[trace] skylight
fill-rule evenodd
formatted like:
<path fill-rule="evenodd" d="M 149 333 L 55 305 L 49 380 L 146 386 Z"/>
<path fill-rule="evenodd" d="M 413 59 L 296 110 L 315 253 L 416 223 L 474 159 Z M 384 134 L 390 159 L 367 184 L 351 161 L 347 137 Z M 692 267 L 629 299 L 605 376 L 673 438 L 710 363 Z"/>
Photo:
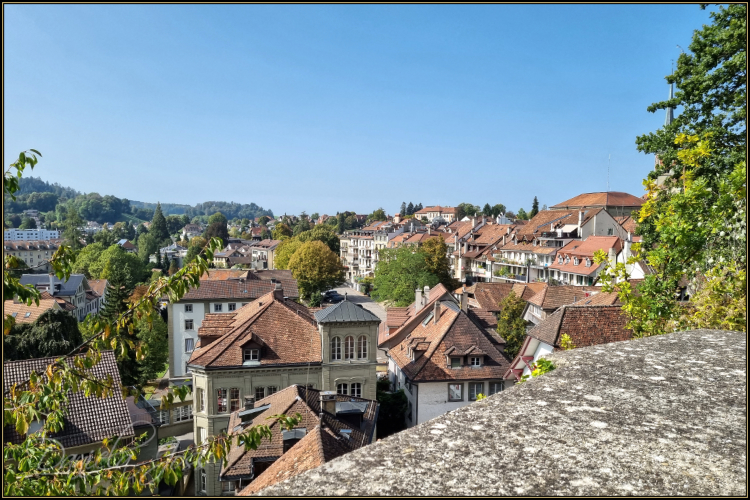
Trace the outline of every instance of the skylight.
<path fill-rule="evenodd" d="M 433 318 L 434 314 L 433 312 L 430 312 L 427 317 L 423 320 L 422 325 L 422 326 L 426 326 L 432 318 Z"/>

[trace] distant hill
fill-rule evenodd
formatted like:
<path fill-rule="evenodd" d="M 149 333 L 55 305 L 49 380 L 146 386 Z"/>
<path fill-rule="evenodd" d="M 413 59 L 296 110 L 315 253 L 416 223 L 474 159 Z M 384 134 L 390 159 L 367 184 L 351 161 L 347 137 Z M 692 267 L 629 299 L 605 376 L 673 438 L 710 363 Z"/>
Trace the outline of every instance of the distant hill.
<path fill-rule="evenodd" d="M 25 210 L 34 209 L 48 214 L 60 221 L 69 208 L 75 208 L 84 220 L 113 223 L 128 220 L 135 223 L 137 220 L 150 221 L 157 203 L 134 201 L 109 195 L 103 196 L 97 193 L 84 194 L 72 188 L 62 186 L 56 183 L 52 184 L 35 177 L 21 177 L 19 184 L 20 189 L 16 194 L 17 199 L 13 201 L 7 196 L 4 200 L 4 213 L 6 217 L 11 214 L 19 214 Z M 242 204 L 233 202 L 210 201 L 194 205 L 165 203 L 161 205 L 164 215 L 187 215 L 191 218 L 198 216 L 205 217 L 221 211 L 228 219 L 241 218 L 251 219 L 265 215 L 273 217 L 273 212 L 262 208 L 254 203 Z"/>

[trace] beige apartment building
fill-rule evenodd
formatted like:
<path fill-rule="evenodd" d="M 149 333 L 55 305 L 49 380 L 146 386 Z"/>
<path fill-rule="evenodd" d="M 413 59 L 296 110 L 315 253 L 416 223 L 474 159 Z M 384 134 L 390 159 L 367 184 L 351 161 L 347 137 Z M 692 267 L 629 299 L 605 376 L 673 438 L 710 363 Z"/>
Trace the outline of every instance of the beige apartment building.
<path fill-rule="evenodd" d="M 245 396 L 252 396 L 258 401 L 294 384 L 324 391 L 335 391 L 339 394 L 374 400 L 376 396 L 377 335 L 380 319 L 360 306 L 348 301 L 317 311 L 314 315 L 306 307 L 285 298 L 280 283 L 275 290 L 230 313 L 207 314 L 198 330 L 199 342 L 187 364 L 193 378 L 194 404 L 194 436 L 197 444 L 228 429 L 231 414 L 240 409 Z M 219 482 L 220 464 L 207 464 L 204 469 L 205 484 L 196 484 L 196 491 L 209 496 L 234 493 L 232 482 Z"/>

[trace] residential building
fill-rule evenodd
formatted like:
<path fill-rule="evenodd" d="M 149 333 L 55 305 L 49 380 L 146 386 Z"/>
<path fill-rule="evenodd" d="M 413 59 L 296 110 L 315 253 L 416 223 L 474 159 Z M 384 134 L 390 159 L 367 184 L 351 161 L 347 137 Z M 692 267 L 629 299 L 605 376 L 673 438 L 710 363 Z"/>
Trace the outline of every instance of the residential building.
<path fill-rule="evenodd" d="M 251 251 L 252 253 L 250 267 L 257 270 L 262 269 L 275 269 L 274 262 L 275 250 L 281 242 L 280 240 L 265 239 L 253 245 Z"/>
<path fill-rule="evenodd" d="M 464 294 L 459 303 L 441 283 L 433 289 L 416 290 L 414 303 L 407 308 L 389 309 L 386 323 L 380 327 L 379 348 L 387 350 L 389 376 L 394 390 L 403 389 L 408 401 L 406 424 L 410 427 L 471 403 L 476 400 L 479 394 L 490 395 L 503 390 L 503 375 L 509 367 L 509 361 L 503 352 L 505 342 L 496 332 L 492 314 L 479 314 L 468 309 L 468 298 Z"/>
<path fill-rule="evenodd" d="M 516 227 L 509 225 L 499 225 L 482 217 L 482 224 L 466 234 L 461 243 L 458 243 L 458 235 L 454 237 L 458 244 L 458 248 L 453 252 L 452 257 L 456 267 L 460 269 L 461 273 L 467 282 L 492 282 L 492 253 L 502 239 L 511 234 Z"/>
<path fill-rule="evenodd" d="M 444 222 L 449 224 L 456 220 L 456 207 L 428 206 L 414 213 L 415 218 L 420 219 L 423 217 L 427 218 L 428 222 L 432 222 L 435 218 L 441 218 Z"/>
<path fill-rule="evenodd" d="M 28 267 L 38 272 L 44 273 L 48 273 L 52 271 L 49 261 L 62 243 L 59 238 L 54 240 L 7 240 L 3 242 L 3 247 L 4 256 L 11 255 L 24 261 Z"/>
<path fill-rule="evenodd" d="M 102 351 L 100 362 L 90 369 L 91 375 L 101 380 L 111 377 L 115 389 L 111 395 L 105 398 L 85 396 L 83 391 L 68 393 L 67 410 L 63 427 L 61 431 L 51 433 L 48 437 L 62 446 L 65 456 L 79 460 L 102 446 L 102 441 L 106 438 L 120 437 L 120 444 L 126 444 L 135 436 L 133 421 L 121 392 L 121 382 L 114 351 Z M 56 356 L 3 363 L 3 381 L 4 391 L 9 391 L 13 384 L 21 384 L 27 381 L 32 371 L 43 375 L 48 366 L 56 361 Z M 6 426 L 4 430 L 4 441 L 19 445 L 25 438 L 17 432 L 13 426 Z M 29 430 L 33 432 L 40 427 L 39 423 L 33 422 Z M 74 357 L 67 360 L 72 365 Z"/>
<path fill-rule="evenodd" d="M 601 287 L 589 286 L 567 285 L 560 285 L 554 286 L 541 283 L 544 287 L 538 290 L 532 296 L 523 298 L 529 303 L 524 315 L 525 320 L 536 325 L 540 324 L 561 307 L 565 305 L 576 304 L 601 291 Z M 539 285 L 530 282 L 529 286 Z"/>
<path fill-rule="evenodd" d="M 267 422 L 272 434 L 271 439 L 265 438 L 257 450 L 246 450 L 244 446 L 233 444 L 229 452 L 227 464 L 222 467 L 219 477 L 223 492 L 236 491 L 243 496 L 253 494 L 269 486 L 322 464 L 344 454 L 368 445 L 374 440 L 379 404 L 373 400 L 337 394 L 333 391 L 322 391 L 295 384 L 257 401 L 251 396 L 245 396 L 244 407 L 232 414 L 229 424 L 230 434 L 241 433 L 256 423 Z M 267 417 L 280 414 L 300 416 L 300 422 L 291 430 L 284 430 L 277 421 L 266 421 Z"/>
<path fill-rule="evenodd" d="M 570 210 L 593 209 L 599 208 L 604 209 L 614 216 L 620 216 L 629 215 L 634 211 L 639 210 L 643 204 L 645 200 L 630 194 L 622 192 L 597 192 L 582 194 L 548 208 L 553 211 L 560 210 Z"/>
<path fill-rule="evenodd" d="M 51 274 L 23 274 L 20 280 L 21 285 L 33 285 L 38 291 L 46 292 L 52 297 L 66 302 L 74 307 L 73 313 L 79 321 L 83 321 L 88 314 L 97 314 L 99 310 L 99 306 L 103 303 L 91 288 L 86 278 L 83 274 L 72 274 L 67 281 L 63 281 Z"/>
<path fill-rule="evenodd" d="M 537 281 L 555 283 L 551 267 L 559 250 L 565 245 L 571 242 L 584 240 L 591 236 L 616 236 L 622 238 L 627 236 L 627 232 L 603 207 L 584 210 L 548 210 L 540 212 L 526 224 L 515 227 L 515 232 L 506 236 L 493 254 L 493 281 L 518 282 L 527 283 Z"/>
<path fill-rule="evenodd" d="M 564 334 L 568 336 L 575 347 L 586 347 L 631 339 L 633 332 L 626 327 L 627 319 L 622 313 L 622 308 L 618 305 L 601 305 L 585 304 L 593 301 L 593 298 L 581 305 L 565 305 L 541 323 L 530 329 L 518 354 L 514 359 L 505 373 L 504 378 L 508 384 L 519 381 L 525 375 L 530 375 L 532 365 L 540 358 L 550 353 L 561 349 L 561 338 Z"/>
<path fill-rule="evenodd" d="M 615 265 L 623 248 L 621 239 L 615 236 L 590 236 L 584 241 L 572 241 L 560 249 L 557 253 L 554 263 L 549 266 L 551 275 L 555 280 L 564 284 L 581 285 L 592 285 L 605 264 L 595 264 L 594 259 L 594 254 L 601 249 L 607 254 L 611 264 Z"/>
<path fill-rule="evenodd" d="M 229 243 L 225 249 L 220 252 L 215 252 L 213 262 L 216 267 L 225 268 L 230 268 L 235 265 L 239 264 L 251 267 L 253 262 L 252 251 L 254 244 L 238 243 Z"/>
<path fill-rule="evenodd" d="M 31 241 L 52 240 L 56 240 L 60 238 L 60 231 L 56 230 L 36 229 L 6 229 L 4 232 L 4 241 Z"/>
<path fill-rule="evenodd" d="M 87 234 L 94 234 L 98 232 L 103 230 L 103 226 L 97 222 L 93 221 L 87 221 L 85 226 L 84 226 L 80 229 L 85 232 Z"/>
<path fill-rule="evenodd" d="M 198 333 L 206 316 L 212 313 L 225 313 L 232 314 L 275 289 L 277 283 L 268 279 L 262 279 L 246 270 L 217 270 L 209 270 L 210 278 L 200 280 L 200 286 L 192 289 L 177 302 L 168 304 L 168 325 L 170 381 L 182 381 L 191 377 L 187 364 L 199 340 Z M 296 280 L 292 279 L 277 280 L 282 287 L 283 296 L 294 300 L 300 298 Z"/>
<path fill-rule="evenodd" d="M 380 233 L 378 240 L 380 246 L 384 237 L 387 239 L 387 233 L 384 231 L 366 230 L 349 230 L 340 236 L 340 255 L 342 264 L 345 268 L 347 281 L 352 281 L 356 278 L 370 276 L 374 273 L 374 269 L 377 263 L 377 252 L 374 233 Z"/>
<path fill-rule="evenodd" d="M 127 252 L 130 253 L 136 253 L 137 249 L 135 245 L 128 240 L 126 239 L 122 239 L 117 242 L 117 244 Z"/>
<path fill-rule="evenodd" d="M 13 317 L 16 323 L 32 323 L 47 310 L 62 310 L 62 307 L 52 297 L 46 296 L 49 298 L 42 298 L 37 306 L 35 303 L 30 306 L 16 300 L 4 300 L 3 312 L 4 316 L 9 316 Z"/>
<path fill-rule="evenodd" d="M 202 236 L 203 230 L 201 226 L 197 224 L 188 224 L 183 227 L 182 234 L 182 239 L 186 238 L 189 240 L 197 236 Z"/>
<path fill-rule="evenodd" d="M 197 444 L 203 443 L 207 438 L 232 429 L 231 414 L 239 410 L 245 397 L 250 396 L 259 401 L 294 384 L 326 391 L 335 391 L 343 395 L 374 400 L 376 392 L 376 343 L 379 319 L 361 306 L 348 301 L 317 311 L 314 317 L 306 307 L 285 298 L 280 283 L 274 290 L 234 312 L 206 315 L 198 332 L 200 340 L 187 364 L 192 373 L 196 405 L 194 412 L 194 436 Z M 222 490 L 219 475 L 222 464 L 207 464 L 203 471 L 206 479 L 199 473 L 196 477 L 196 491 L 204 491 L 208 495 L 219 495 Z"/>

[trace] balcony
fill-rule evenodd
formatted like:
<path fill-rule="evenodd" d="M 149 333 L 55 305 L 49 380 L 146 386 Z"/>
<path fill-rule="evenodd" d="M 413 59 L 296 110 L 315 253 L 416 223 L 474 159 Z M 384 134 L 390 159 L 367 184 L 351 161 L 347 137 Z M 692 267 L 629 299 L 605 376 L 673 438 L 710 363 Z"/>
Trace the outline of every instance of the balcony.
<path fill-rule="evenodd" d="M 556 231 L 548 232 L 542 232 L 539 238 L 542 239 L 573 239 L 577 238 L 577 230 L 570 232 L 562 232 L 558 234 Z"/>

